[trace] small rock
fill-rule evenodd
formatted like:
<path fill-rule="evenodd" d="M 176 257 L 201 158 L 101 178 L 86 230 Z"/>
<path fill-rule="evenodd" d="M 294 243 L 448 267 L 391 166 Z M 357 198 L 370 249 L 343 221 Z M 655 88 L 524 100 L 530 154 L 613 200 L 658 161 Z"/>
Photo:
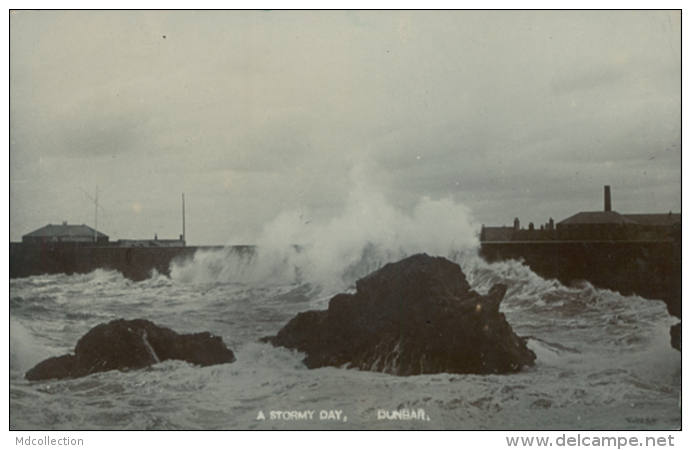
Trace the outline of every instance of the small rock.
<path fill-rule="evenodd" d="M 47 359 L 34 367 L 25 374 L 26 379 L 31 380 L 60 379 L 86 376 L 93 373 L 115 370 L 129 370 L 145 368 L 157 363 L 172 359 L 186 361 L 192 364 L 203 366 L 235 362 L 234 353 L 226 347 L 221 338 L 207 332 L 194 334 L 179 334 L 168 328 L 158 326 L 148 320 L 140 319 L 129 320 L 119 319 L 92 328 L 77 343 L 75 353 Z"/>

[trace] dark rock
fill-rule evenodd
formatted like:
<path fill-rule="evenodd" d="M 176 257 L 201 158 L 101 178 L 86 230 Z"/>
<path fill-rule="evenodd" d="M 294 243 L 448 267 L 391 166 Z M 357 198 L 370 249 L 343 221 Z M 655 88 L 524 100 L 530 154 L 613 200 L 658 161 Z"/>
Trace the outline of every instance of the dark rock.
<path fill-rule="evenodd" d="M 494 285 L 485 297 L 471 290 L 465 276 L 457 264 L 442 258 L 419 254 L 385 266 L 357 282 L 355 294 L 339 294 L 332 298 L 327 311 L 309 311 L 300 313 L 281 329 L 276 336 L 266 337 L 261 341 L 307 353 L 304 364 L 311 368 L 330 366 L 344 366 L 399 375 L 410 375 L 432 373 L 468 373 L 483 374 L 516 372 L 534 363 L 536 356 L 513 331 L 503 315 L 497 311 L 506 291 L 506 285 Z"/>
<path fill-rule="evenodd" d="M 168 328 L 160 327 L 149 321 L 141 319 L 129 320 L 119 319 L 92 328 L 77 343 L 74 355 L 65 355 L 48 359 L 40 363 L 25 374 L 28 380 L 58 379 L 84 376 L 94 373 L 115 370 L 125 370 L 140 369 L 170 359 L 181 360 L 194 364 L 204 366 L 235 362 L 233 352 L 226 347 L 221 338 L 208 333 L 186 334 L 181 335 Z"/>
<path fill-rule="evenodd" d="M 49 358 L 38 364 L 24 375 L 29 380 L 36 380 L 49 379 L 53 378 L 58 379 L 68 378 L 76 376 L 74 372 L 76 371 L 76 364 L 77 360 L 75 355 L 68 354 L 66 355 Z"/>
<path fill-rule="evenodd" d="M 680 351 L 681 351 L 681 323 L 677 323 L 679 324 L 674 325 L 670 328 L 671 346 L 676 349 Z"/>

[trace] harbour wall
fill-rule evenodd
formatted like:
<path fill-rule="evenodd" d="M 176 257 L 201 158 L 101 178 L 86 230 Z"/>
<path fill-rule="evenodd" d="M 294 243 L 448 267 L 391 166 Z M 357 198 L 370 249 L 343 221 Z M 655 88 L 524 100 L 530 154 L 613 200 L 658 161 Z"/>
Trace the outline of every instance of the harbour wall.
<path fill-rule="evenodd" d="M 562 284 L 569 285 L 585 280 L 596 287 L 617 291 L 624 295 L 635 294 L 647 299 L 664 301 L 671 315 L 681 318 L 681 242 L 675 240 L 661 241 L 529 241 L 481 242 L 480 255 L 489 262 L 494 262 L 512 259 L 521 260 L 537 274 L 546 279 L 558 279 Z"/>
<path fill-rule="evenodd" d="M 493 262 L 512 259 L 521 260 L 540 276 L 547 279 L 556 279 L 567 286 L 585 279 L 596 287 L 617 291 L 624 295 L 635 294 L 648 299 L 665 301 L 671 315 L 681 318 L 681 240 L 666 241 L 486 241 L 481 243 L 480 256 L 489 262 Z M 111 245 L 106 246 L 75 242 L 69 243 L 29 245 L 24 243 L 10 243 L 10 279 L 45 274 L 85 274 L 97 269 L 117 270 L 130 280 L 139 281 L 149 278 L 154 270 L 160 274 L 170 275 L 171 263 L 193 258 L 196 251 L 229 248 L 224 246 L 130 247 Z M 254 246 L 229 246 L 236 252 L 254 252 Z"/>
<path fill-rule="evenodd" d="M 70 243 L 28 245 L 23 243 L 10 243 L 10 278 L 18 278 L 44 274 L 85 274 L 97 269 L 117 270 L 130 280 L 139 281 L 150 278 L 154 270 L 166 276 L 170 275 L 171 263 L 192 258 L 198 249 L 221 249 L 223 246 L 127 247 L 113 245 L 103 246 L 74 242 Z M 252 246 L 233 246 L 234 251 L 244 252 L 253 250 Z"/>

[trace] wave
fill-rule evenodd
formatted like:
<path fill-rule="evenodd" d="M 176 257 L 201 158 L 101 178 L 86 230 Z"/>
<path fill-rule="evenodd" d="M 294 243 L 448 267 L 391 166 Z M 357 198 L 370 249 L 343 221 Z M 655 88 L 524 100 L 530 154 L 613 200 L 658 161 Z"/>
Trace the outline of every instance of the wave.
<path fill-rule="evenodd" d="M 473 222 L 469 209 L 448 199 L 434 200 L 426 197 L 408 214 L 387 204 L 380 195 L 357 188 L 350 196 L 343 214 L 321 225 L 303 221 L 300 212 L 284 212 L 265 227 L 253 251 L 230 247 L 218 250 L 197 251 L 192 260 L 172 265 L 171 276 L 174 280 L 186 283 L 239 283 L 268 284 L 313 283 L 330 290 L 347 289 L 358 279 L 386 264 L 416 253 L 426 253 L 432 256 L 452 257 L 466 251 L 476 252 L 479 245 L 477 227 Z"/>
<path fill-rule="evenodd" d="M 13 317 L 10 317 L 10 372 L 12 377 L 22 377 L 23 373 L 42 360 L 50 356 L 50 349 L 38 342 L 31 330 L 21 322 Z"/>

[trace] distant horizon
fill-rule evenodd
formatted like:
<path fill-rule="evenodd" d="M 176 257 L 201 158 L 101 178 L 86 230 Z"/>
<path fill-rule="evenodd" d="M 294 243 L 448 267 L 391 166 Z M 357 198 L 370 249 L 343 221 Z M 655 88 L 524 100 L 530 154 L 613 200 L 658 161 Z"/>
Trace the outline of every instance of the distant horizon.
<path fill-rule="evenodd" d="M 552 218 L 556 224 L 571 217 L 576 214 L 583 213 L 588 213 L 604 211 L 604 207 L 598 210 L 594 209 L 585 211 L 577 211 L 562 219 L 555 219 L 551 217 L 541 222 L 524 222 L 518 214 L 514 217 L 519 219 L 522 229 L 528 224 L 532 223 L 537 227 L 546 223 Z M 93 224 L 85 223 L 68 223 L 60 223 L 49 223 L 38 227 L 21 235 L 18 240 L 12 240 L 9 242 L 21 242 L 23 236 L 50 225 L 85 225 L 101 233 L 100 229 L 94 228 Z M 186 236 L 185 241 L 187 246 L 254 246 L 257 244 L 251 243 L 236 243 L 214 244 L 210 243 L 200 244 L 194 244 L 190 245 Z M 661 212 L 623 212 L 617 211 L 613 206 L 612 211 L 623 215 L 650 214 L 660 215 L 669 214 L 677 214 L 681 215 L 681 211 L 677 212 L 673 211 Z M 492 227 L 513 226 L 513 221 L 502 224 L 479 224 L 478 233 L 483 226 Z M 157 235 L 155 232 L 154 237 L 130 238 L 124 238 L 116 239 L 113 241 L 122 240 L 139 240 L 146 241 L 155 239 Z M 180 234 L 176 237 L 158 237 L 158 240 L 169 241 L 180 240 Z M 109 234 L 103 233 L 104 234 L 110 238 Z M 288 244 L 291 245 L 303 245 L 301 244 Z"/>

